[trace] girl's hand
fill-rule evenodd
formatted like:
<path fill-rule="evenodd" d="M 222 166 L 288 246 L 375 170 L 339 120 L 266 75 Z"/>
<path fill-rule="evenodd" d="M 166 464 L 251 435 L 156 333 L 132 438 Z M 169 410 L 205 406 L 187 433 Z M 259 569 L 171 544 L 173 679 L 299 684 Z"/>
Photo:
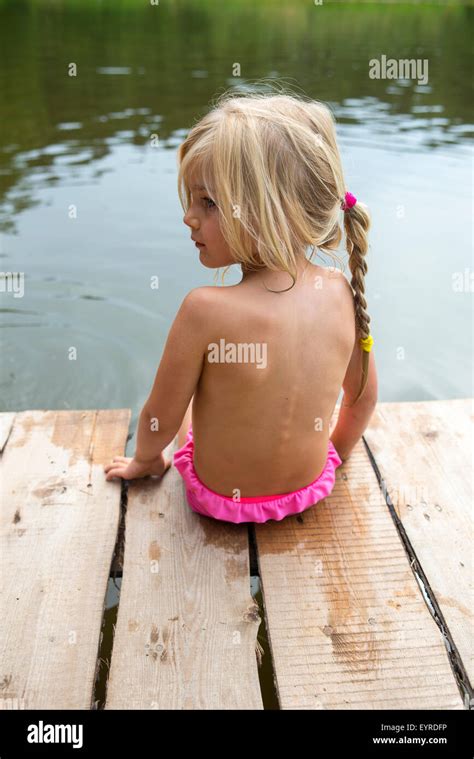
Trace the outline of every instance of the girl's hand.
<path fill-rule="evenodd" d="M 131 458 L 120 456 L 115 456 L 111 463 L 104 466 L 107 481 L 115 477 L 120 477 L 127 480 L 135 479 L 153 475 L 162 477 L 171 465 L 171 461 L 166 461 L 162 452 L 157 458 L 150 462 L 142 462 L 135 459 L 135 457 Z"/>

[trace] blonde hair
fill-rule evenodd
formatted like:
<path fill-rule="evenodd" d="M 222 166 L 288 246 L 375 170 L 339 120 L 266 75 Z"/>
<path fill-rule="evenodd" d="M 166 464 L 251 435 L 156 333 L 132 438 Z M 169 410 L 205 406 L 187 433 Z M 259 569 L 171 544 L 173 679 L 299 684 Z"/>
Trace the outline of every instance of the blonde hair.
<path fill-rule="evenodd" d="M 193 126 L 178 150 L 178 192 L 183 209 L 186 213 L 191 203 L 190 176 L 196 171 L 206 191 L 218 207 L 220 229 L 237 263 L 244 264 L 247 270 L 267 269 L 288 272 L 296 284 L 297 260 L 306 255 L 307 246 L 312 246 L 311 258 L 317 248 L 332 257 L 342 238 L 340 223 L 341 206 L 346 190 L 332 112 L 324 103 L 283 91 L 242 91 L 231 89 L 219 96 L 211 110 Z M 364 279 L 367 269 L 365 257 L 368 247 L 369 214 L 366 206 L 359 202 L 344 212 L 344 224 L 355 310 L 356 328 L 360 339 L 368 338 L 370 317 L 367 312 Z M 361 386 L 355 404 L 367 383 L 369 353 L 363 349 Z"/>

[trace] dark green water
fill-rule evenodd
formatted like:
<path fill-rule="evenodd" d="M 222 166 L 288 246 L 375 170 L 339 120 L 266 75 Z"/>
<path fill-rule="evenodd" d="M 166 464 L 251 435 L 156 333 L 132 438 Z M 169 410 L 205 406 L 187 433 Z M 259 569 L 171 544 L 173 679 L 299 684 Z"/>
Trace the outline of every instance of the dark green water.
<path fill-rule="evenodd" d="M 138 413 L 149 392 L 169 328 L 184 295 L 193 287 L 214 283 L 212 272 L 202 267 L 184 224 L 176 190 L 176 147 L 213 97 L 228 86 L 274 77 L 330 104 L 337 116 L 348 187 L 370 207 L 373 218 L 367 289 L 379 374 L 380 400 L 415 400 L 472 395 L 472 289 L 470 206 L 473 126 L 470 41 L 473 37 L 473 7 L 457 3 L 444 5 L 292 2 L 161 2 L 157 7 L 141 1 L 0 2 L 1 53 L 0 170 L 0 268 L 5 272 L 24 272 L 24 296 L 0 292 L 2 353 L 0 382 L 1 409 L 132 407 L 134 427 Z M 427 59 L 430 80 L 424 85 L 411 80 L 375 80 L 368 77 L 368 60 L 381 57 Z M 239 268 L 233 267 L 225 283 L 239 282 Z M 455 274 L 463 275 L 464 290 L 453 289 Z M 239 80 L 231 74 L 236 61 L 242 66 Z M 77 77 L 68 76 L 69 63 L 77 64 Z M 149 287 L 152 276 L 159 276 L 159 290 Z M 149 145 L 152 133 L 159 134 L 158 148 Z M 71 345 L 77 349 L 77 360 L 68 360 Z M 69 218 L 72 204 L 77 207 L 77 218 Z"/>

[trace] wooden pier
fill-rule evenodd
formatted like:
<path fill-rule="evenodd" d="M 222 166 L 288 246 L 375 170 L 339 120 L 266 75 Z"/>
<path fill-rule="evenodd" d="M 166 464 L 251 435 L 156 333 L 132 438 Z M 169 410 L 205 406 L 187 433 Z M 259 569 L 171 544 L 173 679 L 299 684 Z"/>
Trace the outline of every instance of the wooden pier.
<path fill-rule="evenodd" d="M 105 709 L 264 709 L 259 673 L 262 655 L 256 640 L 260 623 L 265 621 L 276 696 L 280 709 L 467 709 L 473 707 L 472 400 L 379 403 L 367 431 L 350 458 L 338 470 L 332 495 L 300 515 L 261 525 L 230 525 L 197 515 L 186 505 L 182 480 L 173 466 L 162 480 L 106 481 L 102 466 L 125 449 L 131 410 L 49 411 L 38 410 L 0 414 L 1 479 L 0 484 L 0 709 L 97 709 L 95 694 L 106 592 L 111 571 L 123 573 L 105 703 Z M 258 573 L 262 592 L 263 613 L 250 592 L 250 576 Z"/>

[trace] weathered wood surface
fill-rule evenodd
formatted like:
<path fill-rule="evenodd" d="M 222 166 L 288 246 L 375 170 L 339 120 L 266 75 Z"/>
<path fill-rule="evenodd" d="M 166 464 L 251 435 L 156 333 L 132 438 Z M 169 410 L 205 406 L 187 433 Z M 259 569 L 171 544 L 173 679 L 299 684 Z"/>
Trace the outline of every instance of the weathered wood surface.
<path fill-rule="evenodd" d="M 255 648 L 260 617 L 250 592 L 248 529 L 242 525 L 229 525 L 195 514 L 185 502 L 184 485 L 177 470 L 173 466 L 162 479 L 151 478 L 146 482 L 130 482 L 126 518 L 123 576 L 106 702 L 106 709 L 263 709 Z M 176 441 L 165 453 L 169 457 L 176 448 Z"/>
<path fill-rule="evenodd" d="M 4 448 L 10 434 L 13 424 L 15 413 L 13 412 L 5 412 L 0 414 L 0 454 Z"/>
<path fill-rule="evenodd" d="M 123 409 L 91 411 L 28 411 L 16 413 L 0 462 L 0 708 L 49 709 L 90 709 L 92 704 L 105 597 L 120 511 L 120 483 L 106 482 L 102 466 L 113 456 L 124 450 L 131 412 Z M 0 414 L 4 429 L 10 421 Z"/>
<path fill-rule="evenodd" d="M 278 696 L 282 709 L 463 709 L 463 702 L 451 668 L 441 633 L 425 602 L 364 446 L 361 440 L 351 456 L 337 471 L 335 488 L 329 497 L 301 515 L 256 527 L 258 558 Z M 387 425 L 379 437 L 379 454 L 386 441 L 391 453 L 384 458 L 389 472 L 398 451 L 404 444 L 399 434 Z M 410 472 L 429 472 L 432 464 L 414 437 L 409 448 L 416 470 L 409 470 L 405 482 L 410 483 Z M 442 547 L 426 546 L 426 553 L 436 561 Z M 450 494 L 451 516 L 455 520 L 454 486 Z M 464 511 L 453 531 L 466 525 Z M 465 477 L 465 470 L 455 469 L 455 478 Z M 468 534 L 464 533 L 464 551 L 470 546 Z M 467 439 L 458 439 L 459 447 L 467 444 Z M 450 477 L 445 467 L 444 477 Z M 445 565 L 440 571 L 450 571 Z M 454 577 L 460 576 L 456 567 Z"/>
<path fill-rule="evenodd" d="M 365 435 L 368 444 L 383 478 L 395 509 L 428 580 L 464 665 L 471 684 L 474 684 L 474 612 L 473 541 L 473 401 L 469 398 L 456 400 L 380 404 Z"/>
<path fill-rule="evenodd" d="M 463 709 L 463 701 L 440 630 L 423 596 L 433 598 L 461 671 L 472 676 L 472 400 L 438 402 L 379 404 L 364 437 L 347 462 L 337 470 L 336 486 L 329 497 L 299 516 L 255 526 L 257 556 L 278 699 L 282 709 Z M 121 482 L 106 482 L 102 466 L 126 446 L 130 410 L 109 411 L 30 411 L 0 414 L 0 626 L 0 708 L 92 708 L 107 581 L 119 523 Z M 193 513 L 185 501 L 184 484 L 173 467 L 162 480 L 154 478 L 129 482 L 125 522 L 125 549 L 122 584 L 106 700 L 106 709 L 263 709 L 255 651 L 260 613 L 250 593 L 248 526 L 221 523 Z M 427 586 L 421 590 L 414 572 L 419 570 Z M 386 503 L 385 492 L 394 504 L 395 515 Z M 171 457 L 177 441 L 166 452 Z"/>

